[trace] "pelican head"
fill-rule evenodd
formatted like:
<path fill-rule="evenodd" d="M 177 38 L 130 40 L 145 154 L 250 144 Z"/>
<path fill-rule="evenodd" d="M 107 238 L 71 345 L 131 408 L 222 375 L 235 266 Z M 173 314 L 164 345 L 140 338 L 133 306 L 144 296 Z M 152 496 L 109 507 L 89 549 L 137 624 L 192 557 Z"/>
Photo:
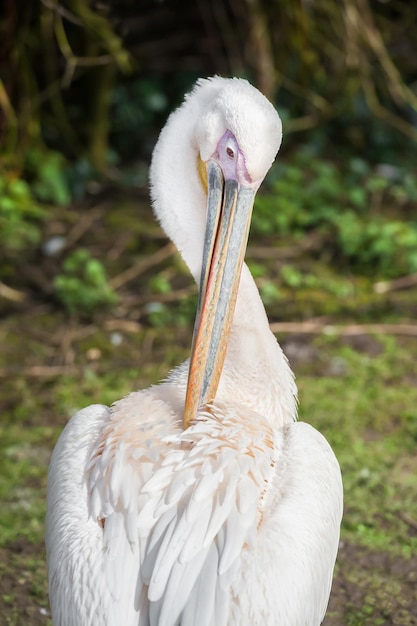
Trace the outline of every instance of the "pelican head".
<path fill-rule="evenodd" d="M 213 87 L 217 87 L 216 91 L 206 103 L 206 110 L 196 122 L 195 131 L 195 138 L 200 157 L 204 163 L 214 160 L 218 162 L 226 178 L 235 178 L 240 185 L 257 190 L 273 162 L 281 144 L 282 136 L 282 125 L 278 113 L 269 101 L 255 88 L 244 79 L 222 79 L 217 77 L 212 79 L 199 80 L 194 90 L 188 98 L 199 97 L 213 92 Z"/>
<path fill-rule="evenodd" d="M 162 225 L 177 245 L 199 284 L 199 298 L 195 323 L 184 414 L 184 428 L 188 426 L 196 416 L 199 408 L 212 402 L 215 397 L 224 361 L 233 318 L 242 266 L 246 248 L 255 194 L 271 165 L 280 146 L 282 135 L 282 125 L 276 110 L 262 94 L 245 80 L 215 78 L 198 81 L 183 104 L 170 118 L 155 149 L 151 172 L 151 180 L 155 210 Z M 185 185 L 188 197 L 180 195 Z M 184 155 L 182 163 L 177 163 L 179 154 Z M 167 177 L 172 182 L 166 185 Z"/>

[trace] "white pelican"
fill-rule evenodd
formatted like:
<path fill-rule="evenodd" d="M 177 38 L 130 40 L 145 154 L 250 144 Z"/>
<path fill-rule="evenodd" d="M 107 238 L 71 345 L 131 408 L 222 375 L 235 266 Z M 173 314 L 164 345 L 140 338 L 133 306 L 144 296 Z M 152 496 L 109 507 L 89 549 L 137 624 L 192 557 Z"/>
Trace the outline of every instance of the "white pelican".
<path fill-rule="evenodd" d="M 325 615 L 338 545 L 342 505 L 342 485 L 338 462 L 325 438 L 308 424 L 296 422 L 296 388 L 290 367 L 271 331 L 257 288 L 243 260 L 254 196 L 276 155 L 281 141 L 281 122 L 273 106 L 245 80 L 214 78 L 200 81 L 168 121 L 155 148 L 151 169 L 153 204 L 158 219 L 179 250 L 200 286 L 200 292 L 191 359 L 175 369 L 164 383 L 131 394 L 109 407 L 94 404 L 73 416 L 60 437 L 53 454 L 49 472 L 46 537 L 51 610 L 55 626 L 316 626 Z"/>

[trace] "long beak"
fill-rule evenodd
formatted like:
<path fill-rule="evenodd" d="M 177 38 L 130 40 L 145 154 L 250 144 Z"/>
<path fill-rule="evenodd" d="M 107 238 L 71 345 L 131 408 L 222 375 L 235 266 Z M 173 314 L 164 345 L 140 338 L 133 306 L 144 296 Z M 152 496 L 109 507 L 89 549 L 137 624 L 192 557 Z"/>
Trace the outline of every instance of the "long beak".
<path fill-rule="evenodd" d="M 208 199 L 207 218 L 199 296 L 193 339 L 183 422 L 184 428 L 188 427 L 195 418 L 199 408 L 212 402 L 216 394 L 224 362 L 233 319 L 243 261 L 246 249 L 255 192 L 249 188 L 240 187 L 236 181 L 224 181 L 220 166 L 214 161 L 208 161 Z"/>

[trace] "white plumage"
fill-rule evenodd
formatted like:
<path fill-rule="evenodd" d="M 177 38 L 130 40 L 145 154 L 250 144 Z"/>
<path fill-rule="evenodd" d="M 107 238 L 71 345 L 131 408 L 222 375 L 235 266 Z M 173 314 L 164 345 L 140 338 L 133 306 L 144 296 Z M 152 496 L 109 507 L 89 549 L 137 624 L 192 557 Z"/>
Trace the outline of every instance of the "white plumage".
<path fill-rule="evenodd" d="M 230 296 L 226 286 L 228 270 L 211 300 L 210 292 L 224 258 L 215 251 L 221 249 L 220 226 L 214 228 L 214 244 L 202 262 L 202 251 L 207 249 L 213 171 L 226 189 L 229 180 L 241 193 L 255 193 L 276 155 L 281 139 L 281 121 L 271 104 L 245 80 L 216 78 L 200 81 L 181 107 L 169 119 L 155 149 L 151 171 L 152 194 L 156 214 L 201 285 L 192 359 L 173 371 L 167 381 L 143 391 L 133 393 L 108 408 L 97 404 L 78 412 L 66 426 L 53 453 L 49 475 L 46 537 L 51 608 L 55 626 L 316 626 L 322 621 L 327 605 L 338 544 L 342 504 L 342 489 L 339 465 L 327 441 L 309 425 L 296 422 L 296 389 L 290 368 L 270 329 L 260 297 L 247 267 L 236 270 Z M 227 321 L 229 313 L 213 318 L 223 298 L 231 303 L 230 330 Z M 210 343 L 202 385 L 194 379 L 204 367 L 200 357 Z M 224 248 L 235 259 L 233 231 Z M 214 326 L 207 339 L 203 332 L 207 314 Z M 226 220 L 227 202 L 223 196 L 219 224 Z M 209 168 L 208 183 L 198 166 L 199 161 Z M 247 200 L 238 195 L 236 205 L 236 216 Z M 185 405 L 192 418 L 182 423 Z M 208 166 L 214 160 L 224 175 Z M 201 331 L 203 351 L 198 350 Z M 197 400 L 191 400 L 194 387 Z"/>

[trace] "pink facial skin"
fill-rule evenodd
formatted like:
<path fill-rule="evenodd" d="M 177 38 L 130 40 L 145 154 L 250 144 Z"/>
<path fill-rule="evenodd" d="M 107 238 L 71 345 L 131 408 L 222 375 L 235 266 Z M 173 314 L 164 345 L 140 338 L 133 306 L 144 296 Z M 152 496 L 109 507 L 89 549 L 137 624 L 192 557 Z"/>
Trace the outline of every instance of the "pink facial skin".
<path fill-rule="evenodd" d="M 243 153 L 240 149 L 237 140 L 231 131 L 227 130 L 218 142 L 216 150 L 211 158 L 217 162 L 220 166 L 225 180 L 234 180 L 242 186 L 257 189 L 260 184 L 256 181 L 252 181 L 246 167 L 245 158 Z"/>

